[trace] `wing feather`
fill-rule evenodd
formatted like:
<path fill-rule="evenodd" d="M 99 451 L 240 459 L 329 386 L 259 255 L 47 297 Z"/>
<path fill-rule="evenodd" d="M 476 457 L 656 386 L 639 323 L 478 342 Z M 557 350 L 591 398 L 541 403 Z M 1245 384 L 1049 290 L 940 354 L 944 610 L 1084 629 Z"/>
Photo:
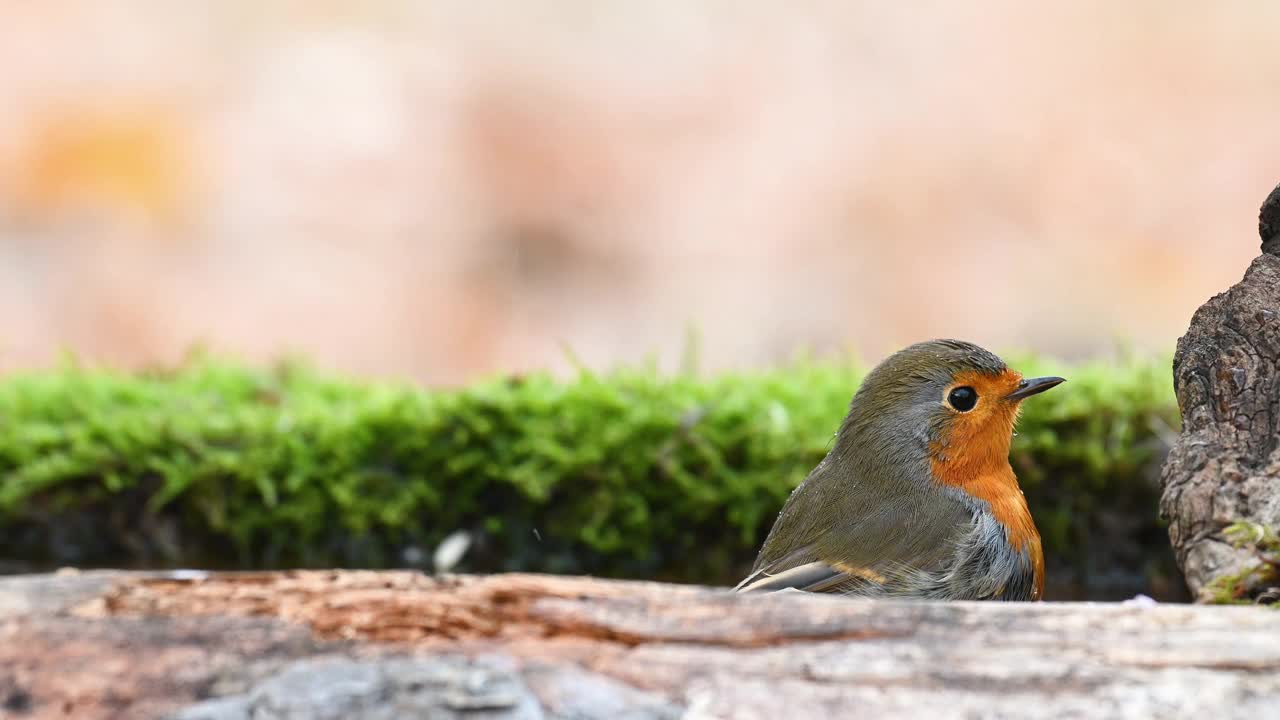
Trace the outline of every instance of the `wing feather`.
<path fill-rule="evenodd" d="M 945 490 L 921 489 L 910 483 L 876 483 L 836 497 L 822 491 L 833 483 L 812 483 L 808 480 L 793 493 L 761 551 L 752 573 L 735 588 L 743 592 L 763 592 L 787 589 L 857 595 L 919 595 L 955 567 L 959 548 L 973 536 L 976 521 L 975 508 Z"/>

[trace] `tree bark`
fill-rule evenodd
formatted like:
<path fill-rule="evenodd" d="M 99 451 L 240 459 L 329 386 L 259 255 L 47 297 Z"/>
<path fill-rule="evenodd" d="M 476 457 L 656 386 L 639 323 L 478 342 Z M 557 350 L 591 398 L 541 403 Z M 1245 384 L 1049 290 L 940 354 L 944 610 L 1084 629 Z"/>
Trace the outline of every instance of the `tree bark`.
<path fill-rule="evenodd" d="M 745 595 L 712 588 L 532 575 L 432 578 L 417 573 L 320 571 L 213 575 L 183 579 L 163 575 L 107 574 L 0 579 L 0 718 L 180 718 L 184 720 L 439 718 L 623 720 L 664 719 L 883 717 L 998 718 L 1124 717 L 1267 718 L 1280 704 L 1280 624 L 1270 608 L 1179 605 L 872 601 L 792 593 Z"/>
<path fill-rule="evenodd" d="M 1174 383 L 1184 426 L 1163 467 L 1161 513 L 1170 523 L 1170 536 L 1177 558 L 1192 593 L 1200 600 L 1208 600 L 1217 579 L 1232 577 L 1259 563 L 1253 551 L 1232 547 L 1222 531 L 1232 523 L 1245 520 L 1280 529 L 1280 185 L 1262 205 L 1259 224 L 1263 254 L 1253 261 L 1241 282 L 1206 302 L 1193 316 L 1188 332 L 1178 341 L 1173 368 Z M 1257 586 L 1239 588 L 1244 597 L 1259 595 L 1268 588 Z"/>

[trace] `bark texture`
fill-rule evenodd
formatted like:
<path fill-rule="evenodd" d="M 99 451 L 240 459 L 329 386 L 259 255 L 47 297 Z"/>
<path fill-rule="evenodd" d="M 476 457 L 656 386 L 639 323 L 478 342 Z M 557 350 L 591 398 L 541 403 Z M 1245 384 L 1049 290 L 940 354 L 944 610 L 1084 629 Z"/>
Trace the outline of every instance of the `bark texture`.
<path fill-rule="evenodd" d="M 891 717 L 990 718 L 1267 718 L 1280 704 L 1280 624 L 1273 610 L 1254 607 L 1068 603 L 939 603 L 864 600 L 788 593 L 743 596 L 723 589 L 532 575 L 432 578 L 411 572 L 363 572 L 220 574 L 183 579 L 159 575 L 92 574 L 0 580 L 0 718 L 178 718 L 185 720 L 436 718 L 530 720 Z"/>
<path fill-rule="evenodd" d="M 1172 370 L 1184 428 L 1163 465 L 1161 512 L 1170 523 L 1170 536 L 1177 558 L 1192 593 L 1200 600 L 1208 599 L 1215 580 L 1236 575 L 1259 562 L 1253 551 L 1232 547 L 1222 530 L 1236 521 L 1249 521 L 1280 529 L 1280 190 L 1278 186 L 1263 204 L 1259 222 L 1263 254 L 1252 262 L 1241 282 L 1206 302 L 1193 316 L 1188 332 L 1179 340 Z M 1260 595 L 1267 587 L 1241 587 L 1244 597 Z"/>

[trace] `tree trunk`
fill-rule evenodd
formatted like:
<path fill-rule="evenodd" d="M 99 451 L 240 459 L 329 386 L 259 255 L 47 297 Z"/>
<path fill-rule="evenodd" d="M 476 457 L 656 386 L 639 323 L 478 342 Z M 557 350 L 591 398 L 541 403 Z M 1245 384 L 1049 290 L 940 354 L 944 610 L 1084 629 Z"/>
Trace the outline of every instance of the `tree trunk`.
<path fill-rule="evenodd" d="M 1170 523 L 1170 536 L 1178 561 L 1194 596 L 1203 601 L 1222 590 L 1221 582 L 1240 575 L 1260 563 L 1254 550 L 1234 547 L 1222 531 L 1234 522 L 1245 521 L 1280 529 L 1280 185 L 1265 200 L 1259 218 L 1264 253 L 1253 262 L 1240 283 L 1205 303 L 1193 316 L 1189 330 L 1179 341 L 1172 370 L 1184 428 L 1163 466 L 1161 512 Z M 1259 596 L 1267 589 L 1262 582 L 1245 583 L 1236 590 L 1241 597 Z"/>
<path fill-rule="evenodd" d="M 431 578 L 418 573 L 320 571 L 213 575 L 186 579 L 155 575 L 93 573 L 0 579 L 0 718 L 179 718 L 186 720 L 438 718 L 622 720 L 666 719 L 947 718 L 1263 718 L 1280 706 L 1280 618 L 1269 608 L 1179 605 L 872 601 L 794 593 L 747 595 L 699 587 L 531 575 Z"/>

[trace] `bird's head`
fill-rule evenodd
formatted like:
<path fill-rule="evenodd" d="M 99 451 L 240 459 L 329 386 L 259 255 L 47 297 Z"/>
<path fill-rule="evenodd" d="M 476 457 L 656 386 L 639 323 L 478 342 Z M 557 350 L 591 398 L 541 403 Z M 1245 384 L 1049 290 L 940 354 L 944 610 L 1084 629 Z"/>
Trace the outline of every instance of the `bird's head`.
<path fill-rule="evenodd" d="M 964 466 L 984 467 L 993 462 L 1007 463 L 1011 439 L 1022 401 L 1064 382 L 1062 377 L 1025 378 L 994 354 L 972 343 L 954 340 L 934 340 L 909 346 L 883 360 L 864 380 L 851 402 L 849 415 L 841 431 L 841 437 L 888 458 L 926 455 L 935 463 L 960 471 Z"/>

